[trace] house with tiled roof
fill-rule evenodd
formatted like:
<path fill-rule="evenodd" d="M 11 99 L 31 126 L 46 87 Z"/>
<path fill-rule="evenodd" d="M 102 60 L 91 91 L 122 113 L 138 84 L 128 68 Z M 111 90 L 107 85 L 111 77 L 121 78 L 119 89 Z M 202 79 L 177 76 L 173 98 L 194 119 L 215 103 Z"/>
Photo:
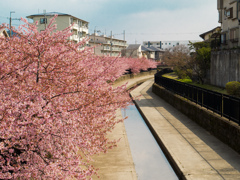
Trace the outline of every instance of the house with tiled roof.
<path fill-rule="evenodd" d="M 221 27 L 219 26 L 217 27 L 216 27 L 210 30 L 199 35 L 204 41 L 209 41 L 214 38 L 220 35 Z"/>
<path fill-rule="evenodd" d="M 127 48 L 123 50 L 122 51 L 122 56 L 130 57 L 135 58 L 141 58 L 142 56 L 141 44 L 129 44 Z"/>
<path fill-rule="evenodd" d="M 146 46 L 141 46 L 141 49 L 143 57 L 145 57 L 149 59 L 152 59 L 157 61 L 161 61 L 162 56 L 164 52 L 165 51 L 161 49 L 153 46 L 145 47 Z"/>

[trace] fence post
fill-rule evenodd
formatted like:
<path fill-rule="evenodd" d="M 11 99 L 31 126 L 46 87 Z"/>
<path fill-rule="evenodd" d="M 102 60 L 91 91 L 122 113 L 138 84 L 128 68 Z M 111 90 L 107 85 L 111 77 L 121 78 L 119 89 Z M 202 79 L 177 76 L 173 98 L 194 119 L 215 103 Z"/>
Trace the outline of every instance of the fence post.
<path fill-rule="evenodd" d="M 240 115 L 239 113 L 238 115 L 238 123 L 240 127 Z M 239 105 L 238 103 L 239 107 L 239 112 L 240 114 L 240 98 L 239 101 Z"/>
<path fill-rule="evenodd" d="M 197 88 L 197 102 L 195 103 L 199 104 L 198 101 L 198 92 L 199 92 Z"/>
<path fill-rule="evenodd" d="M 221 117 L 223 117 L 224 106 L 224 102 L 223 93 L 222 95 L 222 99 L 221 103 L 222 101 L 221 108 Z"/>

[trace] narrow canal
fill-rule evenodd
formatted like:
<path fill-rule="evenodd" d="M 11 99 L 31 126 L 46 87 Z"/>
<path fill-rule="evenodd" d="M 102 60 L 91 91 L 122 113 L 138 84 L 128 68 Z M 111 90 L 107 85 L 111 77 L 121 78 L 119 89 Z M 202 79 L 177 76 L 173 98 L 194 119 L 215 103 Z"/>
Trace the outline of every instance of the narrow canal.
<path fill-rule="evenodd" d="M 142 117 L 134 105 L 130 105 L 127 109 L 122 109 L 122 114 L 124 117 L 128 116 L 128 119 L 124 121 L 125 126 L 130 147 L 138 178 L 138 180 L 177 180 L 178 178 L 159 146 Z"/>

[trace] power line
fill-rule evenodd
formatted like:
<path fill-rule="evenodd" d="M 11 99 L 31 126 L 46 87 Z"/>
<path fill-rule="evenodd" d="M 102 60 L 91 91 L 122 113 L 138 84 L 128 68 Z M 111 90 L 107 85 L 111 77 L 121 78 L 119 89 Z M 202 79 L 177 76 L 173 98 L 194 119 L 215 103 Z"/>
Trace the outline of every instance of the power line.
<path fill-rule="evenodd" d="M 172 35 L 187 34 L 199 34 L 203 32 L 187 32 L 179 33 L 181 32 L 167 33 L 163 32 L 159 33 L 147 33 L 141 32 L 143 33 L 127 33 L 125 34 L 132 35 Z M 119 34 L 114 34 L 117 35 L 121 35 Z"/>

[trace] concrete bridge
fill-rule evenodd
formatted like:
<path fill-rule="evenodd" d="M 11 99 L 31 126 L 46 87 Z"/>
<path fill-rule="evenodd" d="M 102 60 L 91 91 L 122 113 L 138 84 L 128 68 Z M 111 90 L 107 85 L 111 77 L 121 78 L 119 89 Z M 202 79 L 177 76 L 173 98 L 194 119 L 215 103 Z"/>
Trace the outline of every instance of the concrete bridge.
<path fill-rule="evenodd" d="M 154 94 L 153 94 L 151 89 L 154 82 L 153 75 L 147 75 L 147 76 L 126 80 L 117 83 L 118 86 L 128 81 L 128 87 L 131 87 L 140 82 L 145 82 L 130 93 L 133 96 L 141 95 L 140 101 L 136 99 L 135 103 L 146 120 L 159 144 L 169 160 L 175 171 L 180 179 L 207 180 L 225 180 L 229 179 L 240 180 L 240 154 L 239 154 L 228 146 L 213 136 L 208 132 L 160 98 Z M 136 180 L 137 177 L 128 142 L 124 124 L 120 123 L 108 137 L 116 139 L 121 138 L 117 148 L 112 149 L 106 154 L 102 154 L 95 157 L 95 165 L 99 170 L 100 179 L 109 180 Z M 118 113 L 118 117 L 121 118 L 121 114 L 119 109 Z M 94 179 L 98 179 L 96 176 Z"/>

